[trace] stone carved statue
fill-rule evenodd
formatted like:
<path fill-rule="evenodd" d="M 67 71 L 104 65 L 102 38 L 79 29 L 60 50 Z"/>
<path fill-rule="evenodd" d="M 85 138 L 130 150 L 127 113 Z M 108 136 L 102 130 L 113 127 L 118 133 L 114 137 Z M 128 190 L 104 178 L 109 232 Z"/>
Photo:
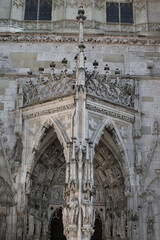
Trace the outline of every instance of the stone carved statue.
<path fill-rule="evenodd" d="M 43 240 L 47 240 L 48 230 L 48 224 L 47 213 L 45 212 L 43 212 L 42 219 L 42 234 Z"/>
<path fill-rule="evenodd" d="M 111 227 L 112 223 L 111 218 L 109 213 L 106 214 L 105 227 L 105 237 L 110 238 L 111 236 Z"/>
<path fill-rule="evenodd" d="M 28 233 L 29 237 L 33 237 L 35 229 L 35 219 L 33 214 L 33 210 L 31 209 L 29 216 L 29 229 Z"/>
<path fill-rule="evenodd" d="M 65 231 L 68 225 L 69 213 L 69 205 L 66 204 L 63 209 L 63 223 L 64 231 Z"/>
<path fill-rule="evenodd" d="M 113 215 L 113 219 L 112 228 L 113 226 L 112 230 L 112 234 L 113 238 L 117 237 L 117 224 L 118 218 L 116 213 L 114 211 Z"/>
<path fill-rule="evenodd" d="M 135 148 L 136 152 L 136 163 L 135 161 L 136 170 L 139 172 L 141 172 L 142 168 L 142 159 L 141 148 L 139 144 L 136 144 Z"/>
<path fill-rule="evenodd" d="M 32 181 L 30 177 L 30 175 L 28 172 L 26 176 L 26 181 L 25 186 L 26 194 L 29 194 L 30 192 L 31 187 L 32 185 Z"/>
<path fill-rule="evenodd" d="M 21 163 L 22 155 L 22 151 L 23 147 L 22 140 L 21 136 L 17 135 L 17 141 L 15 147 L 15 157 L 14 155 L 15 162 Z"/>
<path fill-rule="evenodd" d="M 76 225 L 77 224 L 79 209 L 79 203 L 78 199 L 74 193 L 70 203 L 70 214 L 69 218 L 70 220 L 70 224 Z"/>
<path fill-rule="evenodd" d="M 18 218 L 17 227 L 17 240 L 22 240 L 23 238 L 23 226 L 24 228 L 23 220 L 21 217 L 19 220 Z"/>
<path fill-rule="evenodd" d="M 0 239 L 5 239 L 5 236 L 7 224 L 5 219 L 1 219 L 0 217 Z"/>
<path fill-rule="evenodd" d="M 130 181 L 128 176 L 126 176 L 124 183 L 125 187 L 124 192 L 125 196 L 129 196 L 131 194 L 131 190 Z"/>
<path fill-rule="evenodd" d="M 148 205 L 148 212 L 147 227 L 147 240 L 152 240 L 153 239 L 154 227 L 153 229 L 154 222 L 153 213 L 152 206 L 152 202 L 149 202 Z"/>
<path fill-rule="evenodd" d="M 90 214 L 91 216 L 90 210 L 91 212 L 89 199 L 88 192 L 86 192 L 85 194 L 84 192 L 84 197 L 82 202 L 82 206 L 83 218 L 83 224 L 88 224 L 90 220 Z"/>
<path fill-rule="evenodd" d="M 133 223 L 132 226 L 132 239 L 135 240 L 139 240 L 139 229 L 138 222 L 137 221 Z"/>
<path fill-rule="evenodd" d="M 38 239 L 41 235 L 41 231 L 42 223 L 41 219 L 39 215 L 39 213 L 37 210 L 36 216 L 35 229 L 35 234 Z"/>
<path fill-rule="evenodd" d="M 123 209 L 121 212 L 120 222 L 119 231 L 119 235 L 121 239 L 124 239 L 126 235 L 126 215 Z"/>

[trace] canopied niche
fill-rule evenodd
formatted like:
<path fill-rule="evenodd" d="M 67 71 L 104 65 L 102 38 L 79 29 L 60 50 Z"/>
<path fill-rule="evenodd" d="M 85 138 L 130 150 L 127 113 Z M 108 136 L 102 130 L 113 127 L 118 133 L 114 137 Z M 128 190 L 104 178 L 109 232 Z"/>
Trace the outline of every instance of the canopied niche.
<path fill-rule="evenodd" d="M 63 152 L 63 148 L 59 141 L 55 132 L 53 128 L 45 129 L 45 132 L 40 144 L 39 150 L 35 154 L 35 159 L 31 175 L 26 177 L 29 179 L 30 177 L 30 190 L 28 196 L 28 203 L 27 224 L 28 226 L 27 231 L 27 235 L 31 240 L 34 236 L 37 239 L 50 239 L 51 235 L 49 223 L 52 215 L 56 208 L 61 207 L 64 203 L 63 194 L 63 190 L 65 182 L 65 158 Z"/>
<path fill-rule="evenodd" d="M 127 235 L 127 200 L 124 192 L 126 191 L 126 183 L 124 169 L 122 162 L 122 155 L 119 150 L 116 140 L 114 132 L 110 129 L 105 129 L 104 134 L 102 135 L 98 144 L 95 148 L 94 165 L 94 181 L 96 192 L 94 199 L 94 206 L 99 213 L 99 216 L 102 222 L 102 233 L 103 239 L 124 239 Z M 95 235 L 97 231 L 95 223 Z M 98 224 L 98 218 L 97 221 Z"/>

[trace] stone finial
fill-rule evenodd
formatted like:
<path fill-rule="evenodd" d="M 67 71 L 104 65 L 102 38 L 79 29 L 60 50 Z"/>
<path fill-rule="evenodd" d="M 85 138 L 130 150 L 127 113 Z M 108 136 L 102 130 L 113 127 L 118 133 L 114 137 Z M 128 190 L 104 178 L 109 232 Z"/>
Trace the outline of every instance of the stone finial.
<path fill-rule="evenodd" d="M 115 71 L 115 75 L 120 75 L 120 70 L 117 68 Z"/>
<path fill-rule="evenodd" d="M 78 12 L 78 16 L 75 18 L 79 21 L 83 21 L 86 20 L 86 16 L 85 15 L 84 16 L 85 12 L 83 8 L 83 6 L 80 6 Z"/>

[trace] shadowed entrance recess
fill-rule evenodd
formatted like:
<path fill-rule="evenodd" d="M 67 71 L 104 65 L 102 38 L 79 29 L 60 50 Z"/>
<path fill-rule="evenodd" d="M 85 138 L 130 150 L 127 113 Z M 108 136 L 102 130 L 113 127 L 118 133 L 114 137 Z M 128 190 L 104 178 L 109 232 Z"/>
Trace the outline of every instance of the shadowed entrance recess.
<path fill-rule="evenodd" d="M 62 209 L 59 209 L 53 216 L 51 223 L 51 236 L 50 240 L 66 240 L 65 236 L 63 234 L 63 230 L 62 215 Z"/>

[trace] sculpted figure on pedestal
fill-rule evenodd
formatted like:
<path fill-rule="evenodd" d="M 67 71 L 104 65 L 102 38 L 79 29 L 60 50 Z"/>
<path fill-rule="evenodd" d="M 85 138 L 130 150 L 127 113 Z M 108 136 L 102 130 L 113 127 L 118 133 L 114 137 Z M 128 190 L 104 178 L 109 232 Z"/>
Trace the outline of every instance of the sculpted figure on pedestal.
<path fill-rule="evenodd" d="M 154 225 L 153 211 L 152 208 L 152 202 L 149 202 L 148 205 L 148 212 L 147 227 L 147 240 L 152 240 L 153 239 L 154 227 L 153 229 Z"/>
<path fill-rule="evenodd" d="M 116 212 L 114 212 L 113 215 L 113 225 L 112 234 L 113 238 L 117 237 L 117 222 L 118 220 Z"/>
<path fill-rule="evenodd" d="M 124 210 L 122 210 L 121 213 L 120 221 L 119 234 L 121 239 L 124 239 L 126 235 L 126 216 Z"/>
<path fill-rule="evenodd" d="M 139 144 L 136 144 L 135 148 L 136 150 L 136 160 L 135 165 L 137 172 L 141 172 L 142 168 L 142 161 L 141 148 Z"/>
<path fill-rule="evenodd" d="M 21 163 L 22 155 L 22 151 L 23 147 L 22 140 L 21 136 L 17 135 L 17 141 L 15 147 L 15 153 L 14 158 L 15 162 Z"/>
<path fill-rule="evenodd" d="M 28 233 L 29 237 L 33 237 L 35 228 L 35 221 L 33 213 L 33 211 L 31 208 L 29 215 L 29 229 Z"/>
<path fill-rule="evenodd" d="M 84 192 L 84 197 L 82 202 L 82 206 L 83 218 L 83 224 L 88 224 L 90 219 L 90 208 L 89 210 L 90 206 L 88 192 L 86 192 L 85 194 Z"/>
<path fill-rule="evenodd" d="M 36 215 L 36 219 L 35 230 L 35 234 L 38 239 L 40 238 L 41 234 L 41 230 L 42 224 L 40 216 L 39 217 L 39 212 L 37 211 Z"/>
<path fill-rule="evenodd" d="M 26 194 L 29 194 L 30 192 L 31 187 L 32 183 L 32 181 L 30 177 L 30 175 L 31 174 L 27 173 L 26 178 L 25 188 Z"/>
<path fill-rule="evenodd" d="M 111 227 L 112 223 L 111 218 L 109 213 L 106 214 L 105 227 L 105 237 L 109 238 L 110 236 L 111 238 Z"/>
<path fill-rule="evenodd" d="M 45 212 L 43 212 L 42 219 L 42 234 L 43 240 L 47 240 L 48 230 L 48 224 L 47 213 Z"/>
<path fill-rule="evenodd" d="M 125 187 L 124 192 L 125 196 L 129 196 L 131 193 L 131 188 L 130 183 L 129 176 L 126 176 L 124 183 Z"/>
<path fill-rule="evenodd" d="M 17 224 L 17 240 L 22 240 L 23 238 L 23 229 L 24 225 L 23 222 L 23 218 L 19 218 L 21 219 L 18 219 Z"/>
<path fill-rule="evenodd" d="M 69 215 L 70 220 L 70 224 L 72 224 L 76 225 L 78 220 L 79 207 L 79 203 L 78 199 L 75 194 L 74 192 L 73 195 L 73 196 L 70 203 L 70 217 Z"/>
<path fill-rule="evenodd" d="M 6 228 L 7 224 L 5 219 L 1 218 L 0 219 L 0 239 L 5 239 Z"/>

